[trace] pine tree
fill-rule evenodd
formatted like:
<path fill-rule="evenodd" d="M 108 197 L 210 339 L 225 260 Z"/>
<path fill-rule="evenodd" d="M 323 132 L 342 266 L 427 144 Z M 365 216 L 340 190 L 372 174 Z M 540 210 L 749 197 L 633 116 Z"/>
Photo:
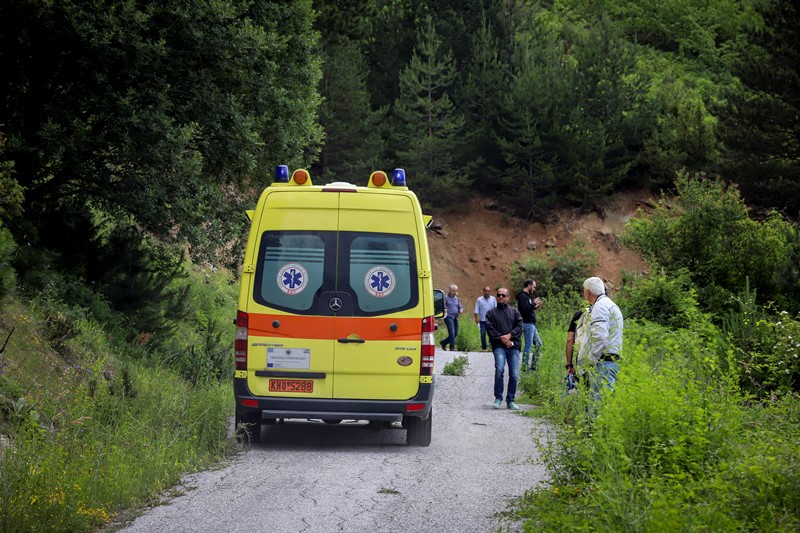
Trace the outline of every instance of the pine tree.
<path fill-rule="evenodd" d="M 406 169 L 408 177 L 423 202 L 428 205 L 440 202 L 445 192 L 451 200 L 460 193 L 466 193 L 471 180 L 467 177 L 458 173 L 455 165 L 462 146 L 462 137 L 465 120 L 456 110 L 448 91 L 458 74 L 451 53 L 444 50 L 431 17 L 427 17 L 418 36 L 418 44 L 410 62 L 402 72 L 400 78 L 400 95 L 394 104 L 394 116 L 397 122 L 395 137 L 397 164 Z"/>
<path fill-rule="evenodd" d="M 490 175 L 496 175 L 504 164 L 494 133 L 499 118 L 498 110 L 502 96 L 508 92 L 510 83 L 508 73 L 510 67 L 502 58 L 507 56 L 501 52 L 500 43 L 484 15 L 480 28 L 474 38 L 472 43 L 473 55 L 467 67 L 467 78 L 460 95 L 460 100 L 466 112 L 467 126 L 467 133 L 466 137 L 472 159 L 473 176 L 479 188 L 484 191 L 491 182 Z"/>
<path fill-rule="evenodd" d="M 514 198 L 514 208 L 521 216 L 534 216 L 535 206 L 554 201 L 562 124 L 567 122 L 568 99 L 571 89 L 571 67 L 564 63 L 562 49 L 554 34 L 540 27 L 540 33 L 520 43 L 515 51 L 515 63 L 510 88 L 501 103 L 501 114 L 496 131 L 498 146 L 508 166 L 498 183 L 504 195 Z"/>
<path fill-rule="evenodd" d="M 752 44 L 734 69 L 742 83 L 727 90 L 720 114 L 720 134 L 725 146 L 721 168 L 725 176 L 737 182 L 750 203 L 781 207 L 794 216 L 800 215 L 800 44 L 800 10 L 794 3 L 775 1 L 766 2 L 762 8 L 767 28 L 762 31 L 753 30 Z"/>
<path fill-rule="evenodd" d="M 644 102 L 644 79 L 636 72 L 634 54 L 615 29 L 608 18 L 601 14 L 598 21 L 586 31 L 576 33 L 572 48 L 577 66 L 574 93 L 575 106 L 571 106 L 570 127 L 563 137 L 559 157 L 563 164 L 560 171 L 567 179 L 561 193 L 573 201 L 584 203 L 611 192 L 625 179 L 636 162 L 643 139 L 652 127 L 648 106 Z"/>
<path fill-rule="evenodd" d="M 365 184 L 372 170 L 376 170 L 382 160 L 383 142 L 380 130 L 380 117 L 385 113 L 381 111 L 373 112 L 370 108 L 370 96 L 366 87 L 368 68 L 358 45 L 353 41 L 330 46 L 324 53 L 325 58 L 320 93 L 324 100 L 320 110 L 320 119 L 325 131 L 325 142 L 319 158 L 318 169 L 324 181 L 330 182 L 336 180 Z"/>

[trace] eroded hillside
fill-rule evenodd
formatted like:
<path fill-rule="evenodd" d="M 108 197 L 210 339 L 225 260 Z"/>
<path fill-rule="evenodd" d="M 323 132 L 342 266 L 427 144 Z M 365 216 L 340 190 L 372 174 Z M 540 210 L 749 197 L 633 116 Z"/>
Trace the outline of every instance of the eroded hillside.
<path fill-rule="evenodd" d="M 511 262 L 528 254 L 546 254 L 552 248 L 561 249 L 580 239 L 597 254 L 598 263 L 593 273 L 606 279 L 612 287 L 619 285 L 623 271 L 643 271 L 646 265 L 639 255 L 623 246 L 619 238 L 627 221 L 641 208 L 646 208 L 652 201 L 652 195 L 645 191 L 637 191 L 620 195 L 607 201 L 600 212 L 581 213 L 576 209 L 562 209 L 549 214 L 546 223 L 524 221 L 510 216 L 492 200 L 477 197 L 457 211 L 434 214 L 434 221 L 429 234 L 429 244 L 432 256 L 434 281 L 437 288 L 445 289 L 451 283 L 457 283 L 466 302 L 477 298 L 483 285 L 495 286 L 509 282 Z"/>

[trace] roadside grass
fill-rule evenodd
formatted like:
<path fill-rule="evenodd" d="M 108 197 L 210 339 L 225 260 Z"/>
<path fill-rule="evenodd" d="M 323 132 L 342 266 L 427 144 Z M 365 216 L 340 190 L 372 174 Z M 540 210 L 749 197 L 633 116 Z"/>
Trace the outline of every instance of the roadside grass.
<path fill-rule="evenodd" d="M 463 356 L 457 356 L 451 361 L 445 364 L 442 374 L 446 375 L 463 376 L 465 373 L 469 365 L 469 361 L 467 357 L 462 355 Z"/>
<path fill-rule="evenodd" d="M 220 460 L 235 448 L 227 433 L 234 399 L 228 379 L 217 379 L 219 372 L 206 359 L 221 350 L 209 339 L 219 336 L 223 319 L 228 322 L 236 306 L 230 299 L 234 289 L 214 287 L 215 283 L 204 279 L 193 295 L 204 302 L 189 319 L 211 327 L 185 336 L 185 344 L 174 342 L 151 349 L 132 347 L 108 332 L 83 309 L 65 307 L 59 300 L 42 298 L 27 302 L 14 298 L 3 305 L 0 314 L 0 333 L 15 329 L 0 365 L 0 455 L 0 531 L 94 531 L 114 520 L 117 513 L 155 503 L 158 493 L 177 482 L 183 474 L 202 469 Z M 193 371 L 185 359 L 194 355 L 199 371 Z M 191 330 L 193 326 L 182 324 L 177 329 Z M 164 350 L 178 348 L 178 355 Z"/>
<path fill-rule="evenodd" d="M 523 374 L 520 385 L 525 394 L 521 401 L 535 404 L 525 415 L 546 418 L 553 422 L 537 443 L 552 480 L 546 488 L 528 490 L 505 516 L 525 520 L 525 531 L 594 530 L 635 531 L 796 531 L 800 529 L 800 462 L 796 443 L 800 441 L 800 400 L 796 394 L 773 395 L 769 400 L 756 402 L 739 390 L 736 376 L 723 374 L 721 361 L 731 353 L 720 335 L 706 325 L 696 330 L 671 330 L 649 322 L 626 321 L 624 359 L 614 393 L 606 393 L 595 406 L 597 415 L 593 420 L 587 415 L 590 401 L 582 385 L 576 395 L 566 395 L 564 360 L 567 313 L 562 326 L 545 320 L 541 332 L 546 348 L 537 372 Z"/>

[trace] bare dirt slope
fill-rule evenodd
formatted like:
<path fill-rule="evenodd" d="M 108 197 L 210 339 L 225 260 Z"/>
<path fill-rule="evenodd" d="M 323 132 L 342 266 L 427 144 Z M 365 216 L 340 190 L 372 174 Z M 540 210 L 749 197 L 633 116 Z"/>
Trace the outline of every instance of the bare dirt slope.
<path fill-rule="evenodd" d="M 639 255 L 623 246 L 619 239 L 625 224 L 635 214 L 637 209 L 652 206 L 653 196 L 646 191 L 636 191 L 619 195 L 607 201 L 598 212 L 582 213 L 577 209 L 560 209 L 545 216 L 547 223 L 525 221 L 508 215 L 493 200 L 477 197 L 457 212 L 433 213 L 433 223 L 429 235 L 429 245 L 431 252 L 435 287 L 446 290 L 450 283 L 456 283 L 465 302 L 472 301 L 479 296 L 483 286 L 487 285 L 493 288 L 509 283 L 512 261 L 534 254 L 546 255 L 551 249 L 562 249 L 577 239 L 581 240 L 597 254 L 598 262 L 593 273 L 605 279 L 612 288 L 619 285 L 623 271 L 637 272 L 645 270 L 645 264 Z M 522 287 L 511 287 L 513 293 Z"/>

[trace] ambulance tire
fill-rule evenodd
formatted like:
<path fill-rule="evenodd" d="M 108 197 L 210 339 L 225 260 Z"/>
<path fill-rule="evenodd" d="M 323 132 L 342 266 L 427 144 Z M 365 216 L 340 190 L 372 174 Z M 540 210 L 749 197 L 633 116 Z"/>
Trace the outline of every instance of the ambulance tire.
<path fill-rule="evenodd" d="M 244 431 L 237 433 L 237 439 L 241 442 L 257 443 L 261 441 L 261 431 L 262 429 L 261 412 L 251 412 L 239 413 L 237 410 L 235 419 L 236 427 L 237 429 L 242 423 Z"/>
<path fill-rule="evenodd" d="M 417 417 L 407 417 L 407 432 L 406 441 L 409 446 L 429 446 L 432 438 L 432 411 L 426 419 L 422 419 Z"/>

